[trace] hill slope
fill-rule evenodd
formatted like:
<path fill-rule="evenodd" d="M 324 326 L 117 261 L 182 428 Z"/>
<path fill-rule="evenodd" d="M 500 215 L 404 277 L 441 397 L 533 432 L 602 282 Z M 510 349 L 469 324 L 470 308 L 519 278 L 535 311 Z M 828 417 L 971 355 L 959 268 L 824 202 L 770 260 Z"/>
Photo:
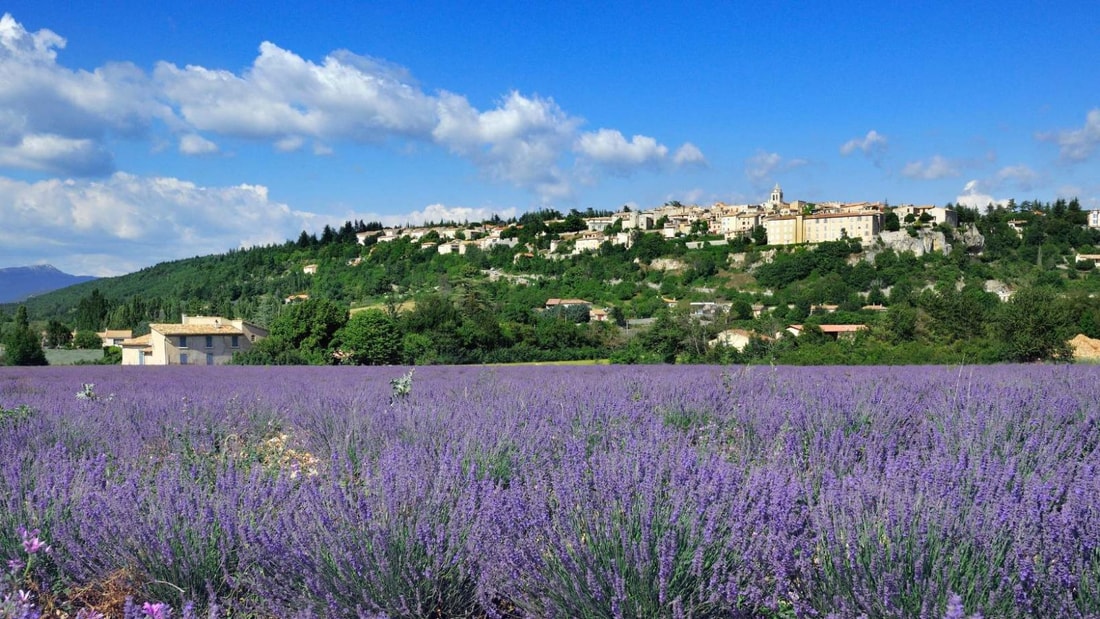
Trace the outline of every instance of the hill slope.
<path fill-rule="evenodd" d="M 45 293 L 77 284 L 97 279 L 91 276 L 77 276 L 64 273 L 50 265 L 37 265 L 35 266 L 13 267 L 0 269 L 0 303 L 20 302 L 31 296 Z"/>

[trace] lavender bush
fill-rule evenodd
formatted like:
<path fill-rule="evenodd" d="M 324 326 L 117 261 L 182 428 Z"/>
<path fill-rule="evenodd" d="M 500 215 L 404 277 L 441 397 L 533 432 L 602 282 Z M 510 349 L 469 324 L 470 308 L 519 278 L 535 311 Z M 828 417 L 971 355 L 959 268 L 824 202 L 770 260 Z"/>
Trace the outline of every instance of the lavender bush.
<path fill-rule="evenodd" d="M 0 591 L 0 613 L 29 617 L 53 610 L 83 617 L 261 617 L 1100 617 L 1100 368 L 1089 366 L 822 368 L 607 367 L 417 368 L 414 387 L 395 398 L 393 380 L 407 369 L 232 367 L 132 368 L 126 367 L 0 368 L 0 558 L 12 561 Z M 30 538 L 53 549 L 28 563 Z"/>

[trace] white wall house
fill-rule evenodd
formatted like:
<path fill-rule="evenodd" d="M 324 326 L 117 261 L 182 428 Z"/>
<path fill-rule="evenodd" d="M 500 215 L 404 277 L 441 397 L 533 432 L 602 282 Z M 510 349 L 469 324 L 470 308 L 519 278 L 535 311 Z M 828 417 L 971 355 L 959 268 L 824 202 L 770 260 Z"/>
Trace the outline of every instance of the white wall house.
<path fill-rule="evenodd" d="M 266 337 L 268 333 L 266 329 L 242 320 L 230 320 L 220 317 L 183 315 L 180 324 L 150 324 L 150 334 L 122 341 L 122 365 L 222 365 L 231 361 L 233 354 L 247 350 L 257 341 Z"/>

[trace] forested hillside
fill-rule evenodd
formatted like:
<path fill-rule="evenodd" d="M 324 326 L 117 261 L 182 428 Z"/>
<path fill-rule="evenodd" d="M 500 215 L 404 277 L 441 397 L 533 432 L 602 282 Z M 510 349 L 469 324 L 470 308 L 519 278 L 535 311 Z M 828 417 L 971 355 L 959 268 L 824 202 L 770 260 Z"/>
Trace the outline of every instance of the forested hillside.
<path fill-rule="evenodd" d="M 583 228 L 585 213 L 529 213 L 519 220 L 495 222 L 520 244 L 483 251 L 471 246 L 464 255 L 439 253 L 431 237 L 359 244 L 356 233 L 381 227 L 351 222 L 285 243 L 160 264 L 127 276 L 97 280 L 31 299 L 26 304 L 33 322 L 55 321 L 77 330 L 128 328 L 142 334 L 150 322 L 178 321 L 181 313 L 244 318 L 270 327 L 276 337 L 242 361 L 262 363 L 455 363 L 604 358 L 626 362 L 927 363 L 1018 361 L 1066 357 L 1065 340 L 1078 333 L 1100 338 L 1100 278 L 1092 260 L 1077 260 L 1077 255 L 1098 253 L 1100 231 L 1086 227 L 1086 214 L 1075 201 L 1029 202 L 981 211 L 959 208 L 959 227 L 893 220 L 910 237 L 943 239 L 947 245 L 921 255 L 888 247 L 879 239 L 850 239 L 809 246 L 771 247 L 758 235 L 711 247 L 703 229 L 668 240 L 658 234 L 635 232 L 630 248 L 608 244 L 578 255 L 551 255 L 544 251 L 562 233 Z M 581 299 L 610 318 L 605 322 L 568 308 L 544 309 L 548 299 Z M 718 334 L 734 328 L 752 335 L 744 351 L 713 343 Z M 819 325 L 866 325 L 852 337 L 830 338 Z M 797 339 L 785 331 L 792 324 L 805 325 Z M 466 224 L 472 236 L 481 226 Z"/>

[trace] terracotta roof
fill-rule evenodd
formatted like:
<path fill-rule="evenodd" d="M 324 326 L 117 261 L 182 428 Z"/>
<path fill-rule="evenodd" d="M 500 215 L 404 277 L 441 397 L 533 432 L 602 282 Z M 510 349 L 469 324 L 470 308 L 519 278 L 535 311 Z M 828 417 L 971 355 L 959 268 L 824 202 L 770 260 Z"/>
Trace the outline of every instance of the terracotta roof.
<path fill-rule="evenodd" d="M 231 325 L 224 324 L 219 326 L 204 324 L 151 324 L 150 329 L 165 335 L 243 335 L 242 331 Z"/>
<path fill-rule="evenodd" d="M 147 346 L 151 344 L 151 334 L 146 334 L 135 338 L 127 339 L 121 342 L 121 346 Z"/>
<path fill-rule="evenodd" d="M 867 325 L 863 324 L 823 324 L 818 327 L 824 333 L 849 333 L 867 329 Z M 791 325 L 789 327 L 800 331 L 804 329 L 804 325 L 798 324 Z"/>
<path fill-rule="evenodd" d="M 875 215 L 879 213 L 872 211 L 861 211 L 859 212 L 831 213 L 814 214 L 806 216 L 806 219 L 813 219 L 856 218 Z"/>
<path fill-rule="evenodd" d="M 132 330 L 112 330 L 108 329 L 103 332 L 97 333 L 101 338 L 128 338 L 132 337 Z"/>

